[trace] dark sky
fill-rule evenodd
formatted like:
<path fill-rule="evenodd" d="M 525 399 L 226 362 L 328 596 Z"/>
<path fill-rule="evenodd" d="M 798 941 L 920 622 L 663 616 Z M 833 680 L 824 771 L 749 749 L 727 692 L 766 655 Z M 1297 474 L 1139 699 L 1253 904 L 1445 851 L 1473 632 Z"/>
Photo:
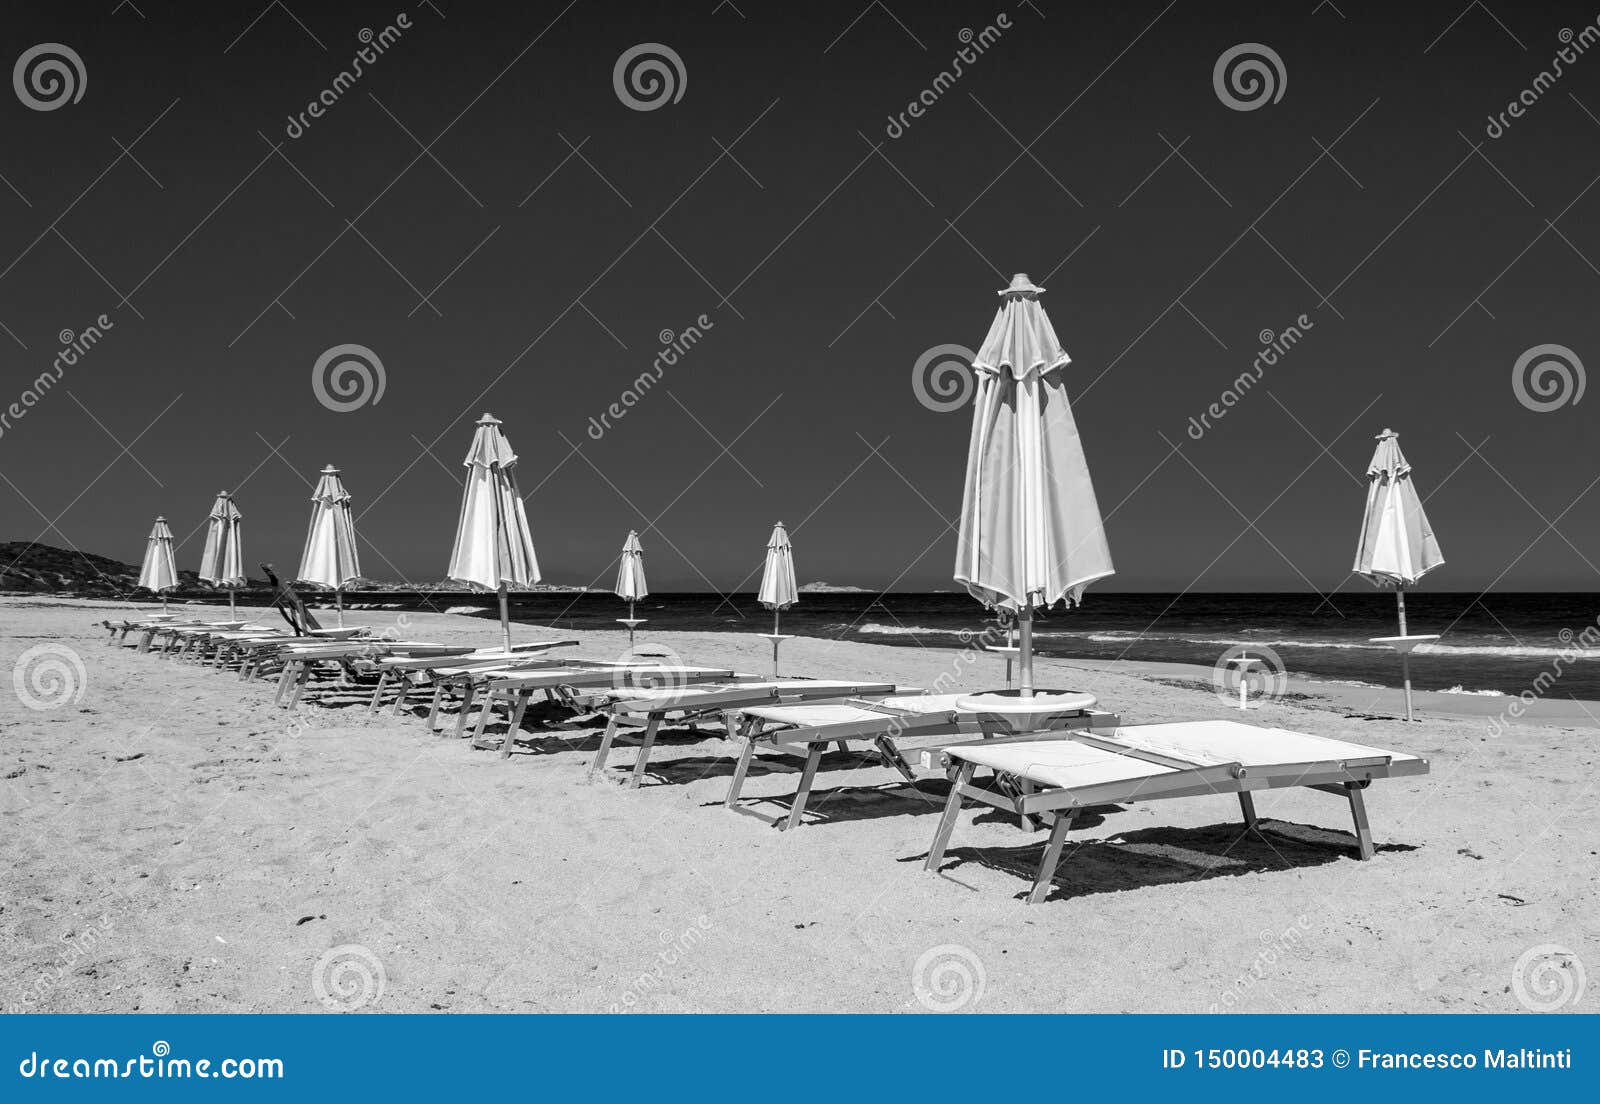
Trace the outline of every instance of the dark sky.
<path fill-rule="evenodd" d="M 949 588 L 969 418 L 919 404 L 911 369 L 930 346 L 980 344 L 1011 272 L 1031 273 L 1073 362 L 1068 382 L 1119 571 L 1108 590 L 1309 590 L 1347 586 L 1373 435 L 1396 428 L 1448 560 L 1431 589 L 1595 589 L 1600 540 L 1593 428 L 1600 397 L 1539 414 L 1516 400 L 1512 368 L 1526 349 L 1553 343 L 1600 363 L 1600 48 L 1580 58 L 1495 140 L 1484 129 L 1595 13 L 1582 3 L 1173 3 L 686 3 L 186 4 L 9 4 L 6 63 L 38 42 L 72 46 L 87 73 L 82 100 L 45 112 L 0 99 L 0 370 L 7 404 L 52 363 L 61 330 L 81 331 L 104 312 L 115 328 L 0 437 L 0 533 L 137 561 L 154 515 L 171 518 L 184 568 L 197 566 L 204 516 L 217 489 L 237 490 L 248 561 L 297 562 L 315 471 L 334 462 L 354 495 L 367 575 L 432 581 L 444 572 L 459 503 L 458 474 L 476 416 L 492 410 L 513 441 L 546 580 L 606 584 L 627 529 L 640 528 L 655 589 L 751 588 L 773 521 L 789 523 L 801 579 L 911 589 Z M 326 349 L 350 342 L 375 351 L 387 377 L 381 402 L 340 414 L 317 402 L 311 369 Z M 681 100 L 648 112 L 626 107 L 612 84 L 618 56 L 650 41 L 676 50 L 686 74 Z M 1282 100 L 1243 112 L 1224 105 L 1212 84 L 1218 56 L 1252 41 L 1276 51 L 1285 72 Z M 1305 313 L 1313 327 L 1199 442 L 1185 428 L 1254 360 L 1261 331 L 1281 332 Z M 585 430 L 655 358 L 663 331 L 680 332 L 706 314 L 705 338 L 597 442 Z M 298 139 L 284 129 L 352 60 L 362 28 L 380 29 L 405 11 L 413 25 Z M 897 139 L 885 126 L 952 62 L 962 38 L 1004 13 L 1013 24 Z"/>

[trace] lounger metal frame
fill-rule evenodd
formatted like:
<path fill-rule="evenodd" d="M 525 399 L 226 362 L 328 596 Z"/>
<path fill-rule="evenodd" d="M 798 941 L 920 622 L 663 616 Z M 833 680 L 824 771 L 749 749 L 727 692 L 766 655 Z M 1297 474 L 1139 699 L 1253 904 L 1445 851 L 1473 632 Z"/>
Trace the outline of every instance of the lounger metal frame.
<path fill-rule="evenodd" d="M 1351 812 L 1359 860 L 1369 860 L 1376 852 L 1362 792 L 1376 779 L 1427 774 L 1429 767 L 1427 759 L 1396 759 L 1387 754 L 1351 759 L 1246 766 L 1238 762 L 1206 764 L 1123 744 L 1100 733 L 1075 732 L 1066 738 L 1104 750 L 1170 768 L 1170 773 L 1072 788 L 1048 788 L 1019 794 L 973 784 L 978 763 L 959 758 L 959 748 L 945 748 L 942 757 L 952 787 L 923 868 L 937 873 L 965 800 L 972 800 L 1025 817 L 1038 817 L 1050 824 L 1050 833 L 1025 902 L 1035 904 L 1047 898 L 1056 875 L 1068 831 L 1080 811 L 1097 806 L 1210 795 L 1237 794 L 1246 830 L 1256 828 L 1258 820 L 1252 795 L 1255 790 L 1301 787 L 1346 798 Z M 1038 741 L 1036 733 L 1021 738 Z"/>

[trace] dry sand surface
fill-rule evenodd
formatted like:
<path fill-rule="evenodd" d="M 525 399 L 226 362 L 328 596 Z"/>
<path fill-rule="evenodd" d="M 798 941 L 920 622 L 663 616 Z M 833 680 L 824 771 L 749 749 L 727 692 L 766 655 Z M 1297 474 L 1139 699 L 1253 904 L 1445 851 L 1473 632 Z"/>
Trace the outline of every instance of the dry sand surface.
<path fill-rule="evenodd" d="M 313 982 L 326 951 L 356 944 L 383 968 L 373 1011 L 918 1011 L 946 1000 L 969 1011 L 1519 1011 L 1512 970 L 1529 948 L 1559 943 L 1600 971 L 1600 824 L 1594 719 L 1581 707 L 1549 703 L 1493 739 L 1484 719 L 1442 713 L 1488 705 L 1425 695 L 1421 724 L 1369 717 L 1394 706 L 1393 693 L 1298 685 L 1314 697 L 1265 705 L 1250 720 L 1409 751 L 1431 759 L 1430 776 L 1375 783 L 1367 796 L 1379 854 L 1366 864 L 1352 858 L 1346 804 L 1310 790 L 1272 791 L 1256 797 L 1268 831 L 1243 833 L 1231 796 L 1102 809 L 1080 819 L 1053 896 L 1039 907 L 1019 902 L 1043 841 L 996 813 L 963 815 L 943 877 L 920 868 L 947 787 L 939 777 L 911 789 L 883 767 L 839 752 L 826 756 L 812 805 L 819 822 L 783 834 L 720 807 L 734 759 L 713 734 L 668 733 L 640 791 L 585 777 L 599 727 L 535 733 L 510 761 L 429 732 L 417 717 L 371 716 L 353 700 L 304 706 L 297 722 L 271 704 L 272 685 L 108 645 L 94 621 L 126 606 L 0 598 L 0 678 L 31 648 L 64 645 L 82 658 L 82 698 L 50 710 L 30 709 L 8 688 L 0 697 L 1 1007 L 49 1011 L 312 1012 L 324 1009 Z M 1040 682 L 1089 690 L 1131 723 L 1230 716 L 1194 669 L 1042 664 Z M 795 638 L 785 645 L 785 672 L 929 685 L 958 653 Z M 639 649 L 760 672 L 769 645 L 754 635 L 642 632 Z M 408 637 L 494 643 L 493 624 L 464 616 L 411 615 Z M 795 789 L 797 759 L 759 759 L 745 792 L 784 799 Z M 609 660 L 624 648 L 623 634 L 591 632 L 574 655 Z M 999 664 L 989 657 L 960 675 L 963 688 L 999 682 Z M 364 610 L 350 618 L 383 629 L 396 615 Z M 914 983 L 919 961 L 932 996 L 920 1001 Z M 354 985 L 359 958 L 332 985 Z M 1574 1009 L 1600 1008 L 1593 990 Z"/>

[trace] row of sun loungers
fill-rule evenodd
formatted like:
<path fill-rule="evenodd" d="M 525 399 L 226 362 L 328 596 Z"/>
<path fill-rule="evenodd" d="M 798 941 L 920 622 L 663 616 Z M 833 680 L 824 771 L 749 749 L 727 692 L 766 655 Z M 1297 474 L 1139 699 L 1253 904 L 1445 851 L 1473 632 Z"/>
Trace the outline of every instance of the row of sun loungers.
<path fill-rule="evenodd" d="M 239 622 L 105 621 L 114 642 L 139 632 L 138 650 L 238 667 L 244 679 L 277 670 L 276 704 L 293 710 L 313 681 L 364 695 L 370 713 L 390 702 L 396 716 L 409 710 L 418 694 L 428 695 L 428 731 L 446 728 L 445 709 L 455 708 L 454 733 L 483 748 L 496 746 L 490 726 L 504 724 L 499 756 L 510 756 L 533 699 L 541 697 L 565 711 L 605 719 L 604 732 L 587 774 L 603 776 L 624 730 L 638 735 L 636 757 L 626 769 L 625 787 L 636 790 L 649 774 L 650 756 L 663 726 L 688 724 L 726 737 L 738 750 L 724 806 L 784 830 L 802 826 L 823 756 L 830 747 L 856 752 L 918 784 L 919 771 L 948 777 L 948 794 L 924 866 L 938 872 L 964 806 L 972 801 L 1011 813 L 1025 830 L 1050 829 L 1026 901 L 1042 901 L 1054 883 L 1067 835 L 1080 812 L 1093 807 L 1205 795 L 1236 795 L 1247 830 L 1258 826 L 1252 795 L 1258 790 L 1299 786 L 1343 797 L 1350 807 L 1359 859 L 1374 854 L 1362 793 L 1376 779 L 1427 773 L 1427 760 L 1350 742 L 1222 720 L 1126 726 L 1088 694 L 1072 695 L 1043 717 L 987 711 L 960 694 L 934 694 L 881 682 L 757 677 L 722 668 L 639 661 L 601 663 L 549 655 L 578 641 L 548 640 L 506 650 L 384 638 L 356 628 L 301 636 Z M 800 757 L 798 788 L 781 816 L 756 810 L 742 792 L 757 751 Z"/>

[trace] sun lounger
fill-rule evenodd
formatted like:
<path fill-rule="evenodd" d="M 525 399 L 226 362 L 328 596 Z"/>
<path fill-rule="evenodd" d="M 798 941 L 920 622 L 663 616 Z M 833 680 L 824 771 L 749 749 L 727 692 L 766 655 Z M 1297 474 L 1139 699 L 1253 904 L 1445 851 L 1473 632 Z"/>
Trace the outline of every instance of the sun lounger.
<path fill-rule="evenodd" d="M 282 667 L 274 703 L 291 709 L 295 707 L 314 671 L 330 663 L 343 673 L 354 672 L 359 665 L 373 665 L 379 658 L 392 655 L 439 657 L 464 654 L 473 650 L 470 646 L 449 645 L 420 641 L 395 641 L 378 638 L 369 638 L 341 641 L 297 641 L 283 645 L 278 654 Z"/>
<path fill-rule="evenodd" d="M 1304 787 L 1347 798 L 1354 825 L 1358 857 L 1365 860 L 1375 853 L 1362 792 L 1376 779 L 1427 774 L 1429 762 L 1416 756 L 1280 729 L 1266 729 L 1231 721 L 1208 721 L 1121 727 L 1043 739 L 1034 734 L 1017 740 L 950 746 L 937 751 L 951 781 L 951 792 L 924 866 L 937 872 L 965 798 L 1051 823 L 1051 831 L 1026 901 L 1034 904 L 1049 895 L 1067 833 L 1077 813 L 1092 806 L 1218 794 L 1237 794 L 1246 828 L 1257 826 L 1252 793 L 1265 788 Z M 974 774 L 982 766 L 1001 780 L 1021 779 L 1028 788 L 974 786 Z"/>
<path fill-rule="evenodd" d="M 717 717 L 727 729 L 731 739 L 736 737 L 736 715 L 747 709 L 788 705 L 868 695 L 884 696 L 917 692 L 890 684 L 829 680 L 777 679 L 671 687 L 649 692 L 625 688 L 607 690 L 602 697 L 609 699 L 601 709 L 609 716 L 602 743 L 588 771 L 590 776 L 603 771 L 621 726 L 643 727 L 638 754 L 631 771 L 628 788 L 636 788 L 642 783 L 659 728 L 668 718 L 690 723 L 708 717 Z"/>
<path fill-rule="evenodd" d="M 402 712 L 411 693 L 416 690 L 431 688 L 433 692 L 428 719 L 430 730 L 436 730 L 436 721 L 445 696 L 452 688 L 490 678 L 496 672 L 508 672 L 531 666 L 557 666 L 562 662 L 542 654 L 557 648 L 578 646 L 579 640 L 551 640 L 516 645 L 509 652 L 503 649 L 476 650 L 444 658 L 434 657 L 391 656 L 378 660 L 380 678 L 369 704 L 369 712 L 375 712 L 382 706 L 384 693 L 392 682 L 397 688 L 393 711 L 396 716 Z"/>
<path fill-rule="evenodd" d="M 962 704 L 967 694 L 915 694 L 902 697 L 859 698 L 844 702 L 757 707 L 741 710 L 744 720 L 736 736 L 744 742 L 724 805 L 784 830 L 800 826 L 822 755 L 831 743 L 844 749 L 863 741 L 873 745 L 879 758 L 912 782 L 916 777 L 899 749 L 899 741 L 909 737 L 976 735 L 986 739 L 1017 733 L 1017 722 L 1006 715 L 976 711 Z M 757 747 L 805 756 L 799 784 L 786 817 L 771 817 L 740 804 L 741 790 Z M 1049 729 L 1110 727 L 1118 723 L 1115 716 L 1094 710 L 1096 699 L 1090 694 L 1063 695 L 1056 712 L 1029 720 L 1029 727 Z"/>
<path fill-rule="evenodd" d="M 474 729 L 474 744 L 481 747 L 486 726 L 497 704 L 504 705 L 508 711 L 508 728 L 500 749 L 502 758 L 508 757 L 531 698 L 537 692 L 554 699 L 558 692 L 587 688 L 685 686 L 709 682 L 727 682 L 739 677 L 729 669 L 641 662 L 622 664 L 569 664 L 559 667 L 523 673 L 510 673 L 489 679 L 485 688 L 484 702 Z M 463 718 L 471 706 L 471 684 L 462 707 Z"/>

